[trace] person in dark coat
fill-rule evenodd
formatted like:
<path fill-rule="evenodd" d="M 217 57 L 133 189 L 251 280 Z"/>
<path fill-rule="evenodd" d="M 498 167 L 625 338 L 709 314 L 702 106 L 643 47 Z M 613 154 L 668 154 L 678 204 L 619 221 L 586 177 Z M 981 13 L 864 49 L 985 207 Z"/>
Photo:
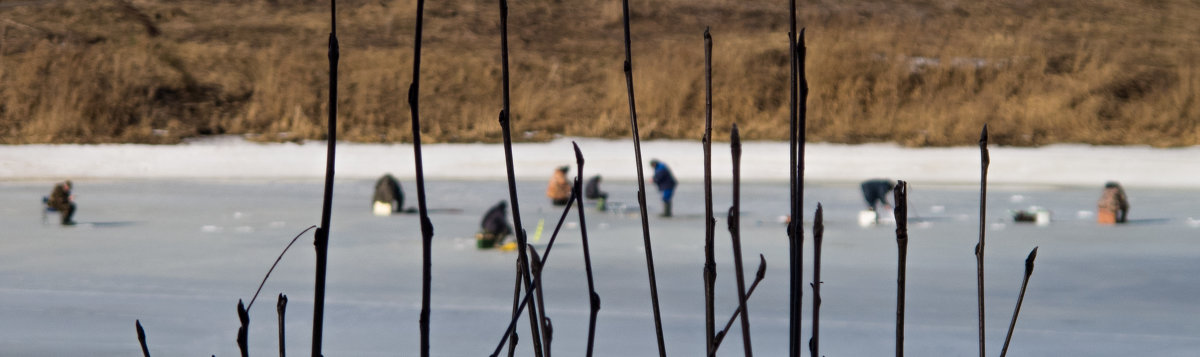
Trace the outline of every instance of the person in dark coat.
<path fill-rule="evenodd" d="M 654 170 L 653 181 L 661 193 L 664 204 L 664 209 L 661 217 L 672 217 L 672 199 L 677 183 L 675 178 L 668 167 L 663 163 L 655 159 L 651 159 L 649 163 Z"/>
<path fill-rule="evenodd" d="M 1114 181 L 1110 181 L 1106 183 L 1105 188 L 1098 203 L 1097 218 L 1098 223 L 1106 224 L 1121 223 L 1125 223 L 1129 209 L 1129 205 L 1127 197 L 1123 188 L 1120 184 Z"/>
<path fill-rule="evenodd" d="M 601 179 L 601 175 L 596 175 L 588 179 L 585 185 L 585 197 L 588 199 L 593 199 L 598 200 L 597 209 L 602 211 L 606 210 L 606 202 L 608 195 L 608 193 L 601 190 L 599 186 Z"/>
<path fill-rule="evenodd" d="M 501 245 L 507 236 L 512 234 L 513 230 L 507 219 L 507 201 L 501 201 L 486 212 L 481 222 L 481 229 L 477 237 L 477 248 L 491 248 L 495 246 Z"/>
<path fill-rule="evenodd" d="M 382 203 L 390 205 L 390 211 L 393 213 L 403 211 L 404 195 L 400 184 L 396 178 L 390 174 L 385 174 L 376 181 L 373 199 L 373 204 L 377 204 Z"/>
<path fill-rule="evenodd" d="M 868 210 L 875 211 L 877 205 L 882 204 L 885 210 L 891 209 L 891 206 L 887 200 L 888 193 L 892 191 L 895 186 L 895 182 L 889 179 L 873 179 L 862 182 L 861 187 L 864 198 L 867 204 Z"/>
<path fill-rule="evenodd" d="M 46 202 L 47 207 L 51 208 L 61 213 L 61 225 L 74 225 L 75 223 L 72 218 L 77 206 L 74 202 L 74 198 L 71 192 L 73 186 L 72 181 L 68 180 L 63 182 L 57 183 L 54 187 L 52 192 Z"/>

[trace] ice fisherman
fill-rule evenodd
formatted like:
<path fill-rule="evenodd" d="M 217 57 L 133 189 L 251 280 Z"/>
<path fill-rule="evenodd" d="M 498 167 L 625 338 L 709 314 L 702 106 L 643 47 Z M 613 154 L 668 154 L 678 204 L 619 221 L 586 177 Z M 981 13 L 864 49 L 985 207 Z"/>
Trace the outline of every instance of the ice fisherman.
<path fill-rule="evenodd" d="M 76 206 L 72 192 L 73 184 L 69 179 L 65 181 L 55 184 L 51 194 L 45 201 L 46 206 L 61 213 L 61 225 L 74 225 L 75 223 L 72 218 L 76 210 Z"/>
<path fill-rule="evenodd" d="M 1122 186 L 1118 182 L 1112 181 L 1108 181 L 1105 185 L 1102 195 L 1098 202 L 1097 215 L 1097 222 L 1103 224 L 1125 223 L 1129 207 L 1128 200 Z"/>
<path fill-rule="evenodd" d="M 590 199 L 598 200 L 597 207 L 598 210 L 602 211 L 606 210 L 606 201 L 608 196 L 607 192 L 601 190 L 599 186 L 601 181 L 601 175 L 596 175 L 588 179 L 585 186 L 585 198 Z"/>
<path fill-rule="evenodd" d="M 890 210 L 891 206 L 886 197 L 892 191 L 896 184 L 895 181 L 888 179 L 871 179 L 861 183 L 861 189 L 865 200 L 867 204 L 867 209 L 871 211 L 876 211 L 876 207 L 881 203 L 885 210 Z"/>
<path fill-rule="evenodd" d="M 654 170 L 653 181 L 661 193 L 664 205 L 662 217 L 672 217 L 672 199 L 677 183 L 676 179 L 668 167 L 663 163 L 655 159 L 650 159 L 649 164 Z"/>
<path fill-rule="evenodd" d="M 481 222 L 481 228 L 476 237 L 477 241 L 477 248 L 484 249 L 502 246 L 506 237 L 512 234 L 513 230 L 507 219 L 507 202 L 502 200 L 486 212 Z"/>
<path fill-rule="evenodd" d="M 373 198 L 373 209 L 377 215 L 385 215 L 403 211 L 404 195 L 400 184 L 396 178 L 389 173 L 382 176 L 376 181 Z"/>
<path fill-rule="evenodd" d="M 565 174 L 570 170 L 570 166 L 561 166 L 555 170 L 548 184 L 546 191 L 546 195 L 550 198 L 553 205 L 558 206 L 566 205 L 570 199 L 572 187 Z"/>

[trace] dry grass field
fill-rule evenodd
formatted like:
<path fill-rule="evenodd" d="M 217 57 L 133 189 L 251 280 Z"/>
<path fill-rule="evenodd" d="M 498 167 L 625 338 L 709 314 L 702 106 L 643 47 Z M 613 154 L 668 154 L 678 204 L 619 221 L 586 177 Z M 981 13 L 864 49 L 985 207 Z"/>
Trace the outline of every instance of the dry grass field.
<path fill-rule="evenodd" d="M 914 147 L 973 144 L 983 123 L 989 123 L 994 144 L 1023 146 L 1065 142 L 1167 146 L 1200 145 L 1200 67 L 1200 2 L 1188 0 L 995 0 L 798 0 L 800 25 L 807 28 L 810 87 L 808 137 L 813 142 L 855 143 L 889 141 Z M 0 144 L 121 142 L 172 143 L 197 135 L 242 134 L 267 141 L 321 138 L 324 134 L 329 6 L 325 0 L 0 0 Z M 703 30 L 711 25 L 714 39 L 714 137 L 723 138 L 735 121 L 747 140 L 787 140 L 787 0 L 632 0 L 634 72 L 642 137 L 699 139 L 703 129 Z M 546 140 L 557 135 L 611 137 L 629 136 L 619 0 L 515 0 L 510 3 L 514 128 L 523 140 Z M 500 77 L 497 3 L 483 0 L 448 0 L 427 2 L 422 87 L 423 139 L 429 142 L 499 141 Z M 338 3 L 338 36 L 341 41 L 339 139 L 366 142 L 411 141 L 406 94 L 411 75 L 415 0 L 343 0 Z"/>

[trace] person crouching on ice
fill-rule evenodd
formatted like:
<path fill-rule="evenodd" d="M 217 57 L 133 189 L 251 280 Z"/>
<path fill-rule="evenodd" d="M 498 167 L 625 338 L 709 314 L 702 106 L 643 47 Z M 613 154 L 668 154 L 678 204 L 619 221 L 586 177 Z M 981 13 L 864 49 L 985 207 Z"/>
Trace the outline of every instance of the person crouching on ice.
<path fill-rule="evenodd" d="M 651 159 L 649 164 L 654 170 L 653 181 L 661 193 L 664 206 L 662 217 L 672 217 L 672 201 L 673 195 L 677 182 L 670 170 L 665 164 L 655 159 Z"/>
<path fill-rule="evenodd" d="M 601 181 L 601 175 L 595 175 L 588 180 L 585 186 L 585 198 L 590 199 L 598 200 L 597 209 L 604 212 L 606 209 L 606 201 L 608 196 L 607 192 L 601 190 L 599 186 Z"/>
<path fill-rule="evenodd" d="M 478 249 L 487 249 L 499 246 L 503 246 L 503 242 L 507 236 L 511 235 L 513 230 L 507 219 L 507 201 L 501 201 L 488 210 L 483 217 L 480 230 L 476 236 Z"/>
<path fill-rule="evenodd" d="M 61 212 L 61 225 L 74 225 L 75 223 L 72 219 L 74 213 L 76 209 L 76 205 L 74 202 L 74 198 L 71 192 L 73 186 L 71 181 L 68 180 L 55 185 L 51 194 L 46 202 L 47 207 Z"/>

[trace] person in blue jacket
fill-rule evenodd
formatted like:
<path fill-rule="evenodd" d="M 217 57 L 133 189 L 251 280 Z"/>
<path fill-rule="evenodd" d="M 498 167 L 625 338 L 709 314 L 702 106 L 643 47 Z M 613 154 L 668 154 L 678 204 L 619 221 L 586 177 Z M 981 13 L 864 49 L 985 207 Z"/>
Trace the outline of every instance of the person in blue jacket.
<path fill-rule="evenodd" d="M 672 199 L 677 183 L 675 178 L 668 167 L 661 162 L 655 159 L 650 159 L 649 164 L 654 170 L 653 181 L 661 193 L 664 204 L 664 209 L 661 217 L 671 217 L 672 213 Z"/>

